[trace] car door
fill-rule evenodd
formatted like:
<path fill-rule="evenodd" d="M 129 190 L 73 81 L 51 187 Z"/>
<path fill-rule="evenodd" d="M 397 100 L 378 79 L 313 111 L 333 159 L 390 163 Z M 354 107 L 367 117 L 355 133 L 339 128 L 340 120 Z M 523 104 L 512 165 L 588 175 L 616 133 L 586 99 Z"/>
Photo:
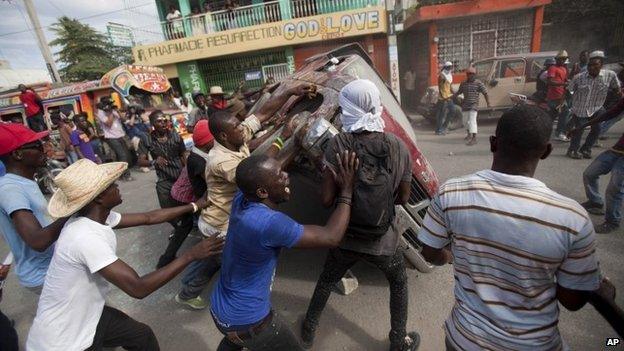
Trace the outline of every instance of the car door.
<path fill-rule="evenodd" d="M 513 93 L 524 94 L 525 90 L 526 74 L 525 76 L 526 66 L 526 61 L 520 57 L 516 59 L 502 59 L 497 62 L 494 73 L 491 80 L 486 83 L 491 106 L 496 109 L 503 109 L 511 106 L 512 104 L 508 93 Z"/>

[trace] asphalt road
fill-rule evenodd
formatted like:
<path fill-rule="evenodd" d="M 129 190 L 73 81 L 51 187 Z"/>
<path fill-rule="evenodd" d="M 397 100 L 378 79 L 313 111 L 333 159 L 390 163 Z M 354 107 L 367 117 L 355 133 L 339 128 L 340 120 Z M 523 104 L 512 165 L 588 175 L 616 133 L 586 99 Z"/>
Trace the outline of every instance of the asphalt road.
<path fill-rule="evenodd" d="M 384 276 L 373 268 L 359 263 L 353 270 L 359 279 L 360 287 L 350 296 L 333 294 L 324 313 L 314 350 L 387 350 L 389 345 L 387 338 L 389 327 L 388 288 Z M 172 300 L 180 286 L 179 277 L 157 292 L 142 300 L 132 299 L 114 287 L 109 296 L 109 304 L 152 326 L 159 339 L 162 350 L 215 350 L 221 338 L 213 323 L 208 311 L 190 311 L 180 307 Z M 442 325 L 453 302 L 453 279 L 451 267 L 447 265 L 428 274 L 409 271 L 409 289 L 410 297 L 408 330 L 417 330 L 422 336 L 421 350 L 444 350 L 444 336 Z M 280 259 L 273 289 L 273 302 L 275 308 L 297 331 L 323 264 L 325 250 L 285 250 Z M 436 170 L 441 181 L 489 167 L 491 161 L 487 137 L 494 132 L 495 124 L 490 122 L 480 125 L 479 143 L 472 147 L 464 146 L 462 131 L 457 131 L 445 136 L 434 136 L 429 125 L 415 123 L 419 146 Z M 166 224 L 118 231 L 118 256 L 142 274 L 150 272 L 165 247 L 170 226 Z M 564 339 L 573 350 L 603 350 L 606 338 L 616 336 L 611 327 L 588 305 L 578 312 L 561 314 L 560 327 Z M 565 144 L 557 144 L 552 156 L 540 164 L 536 176 L 553 189 L 580 202 L 585 201 L 581 176 L 583 170 L 590 162 L 586 160 L 571 160 L 564 157 Z M 36 296 L 18 286 L 12 272 L 4 290 L 4 298 L 0 306 L 3 312 L 15 321 L 22 346 L 36 311 Z M 120 183 L 125 202 L 117 209 L 122 212 L 134 212 L 152 209 L 158 206 L 154 188 L 155 173 L 135 173 L 136 181 L 129 183 Z M 610 277 L 619 290 L 624 291 L 624 268 L 619 257 L 624 250 L 624 239 L 621 231 L 610 235 L 599 236 L 597 250 L 603 272 Z M 610 147 L 624 129 L 621 125 L 616 125 L 609 134 L 610 139 L 602 142 Z M 4 257 L 8 250 L 4 242 L 0 242 L 0 257 Z M 185 247 L 199 239 L 191 238 L 185 243 Z M 617 300 L 623 306 L 624 300 L 621 293 Z M 203 294 L 208 299 L 211 286 Z M 594 218 L 597 225 L 601 218 Z M 596 155 L 602 149 L 595 149 Z M 310 220 L 317 218 L 311 214 Z M 603 190 L 606 182 L 601 183 Z"/>

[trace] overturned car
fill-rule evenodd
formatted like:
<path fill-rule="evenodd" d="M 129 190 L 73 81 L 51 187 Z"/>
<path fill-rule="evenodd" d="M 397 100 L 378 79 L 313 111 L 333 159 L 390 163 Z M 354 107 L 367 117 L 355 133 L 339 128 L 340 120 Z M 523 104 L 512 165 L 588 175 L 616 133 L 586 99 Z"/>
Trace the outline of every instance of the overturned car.
<path fill-rule="evenodd" d="M 415 135 L 408 119 L 394 96 L 373 67 L 372 61 L 359 45 L 353 44 L 307 59 L 305 65 L 258 100 L 250 112 L 258 109 L 272 95 L 299 84 L 307 82 L 316 86 L 316 95 L 299 98 L 292 98 L 280 109 L 279 114 L 292 118 L 299 119 L 299 128 L 307 128 L 301 139 L 303 150 L 296 147 L 292 138 L 287 141 L 279 156 L 293 160 L 288 169 L 291 181 L 292 197 L 288 203 L 283 204 L 281 209 L 303 223 L 323 223 L 329 214 L 328 210 L 322 207 L 319 194 L 322 174 L 318 166 L 328 140 L 341 130 L 340 120 L 339 91 L 347 84 L 356 79 L 369 79 L 379 88 L 384 109 L 382 116 L 386 131 L 395 135 L 405 143 L 411 155 L 413 175 L 409 203 L 403 206 L 397 206 L 395 225 L 402 232 L 400 245 L 404 248 L 406 261 L 411 268 L 424 272 L 430 271 L 433 267 L 420 256 L 421 245 L 416 235 L 421 225 L 431 198 L 437 190 L 438 184 L 437 176 L 428 162 L 417 147 Z M 253 153 L 264 152 L 271 144 L 270 138 Z M 275 133 L 276 129 L 268 132 Z"/>

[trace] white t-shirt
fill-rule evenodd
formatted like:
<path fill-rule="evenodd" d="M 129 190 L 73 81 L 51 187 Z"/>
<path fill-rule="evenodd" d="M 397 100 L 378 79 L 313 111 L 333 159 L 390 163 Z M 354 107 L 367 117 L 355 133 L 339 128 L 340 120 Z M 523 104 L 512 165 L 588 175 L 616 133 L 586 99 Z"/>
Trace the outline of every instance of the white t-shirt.
<path fill-rule="evenodd" d="M 97 325 L 101 316 L 110 284 L 97 272 L 116 261 L 116 237 L 112 228 L 119 224 L 122 215 L 111 211 L 104 225 L 84 217 L 74 217 L 67 222 L 61 232 L 46 277 L 36 316 L 28 336 L 26 349 L 32 351 L 75 351 L 84 350 L 92 345 Z"/>

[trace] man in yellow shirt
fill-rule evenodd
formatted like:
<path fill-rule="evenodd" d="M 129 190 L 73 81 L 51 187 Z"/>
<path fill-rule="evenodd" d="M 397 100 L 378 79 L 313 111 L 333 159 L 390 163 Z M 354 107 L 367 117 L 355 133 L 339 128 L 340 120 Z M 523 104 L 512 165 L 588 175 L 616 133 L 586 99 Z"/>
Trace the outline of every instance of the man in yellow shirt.
<path fill-rule="evenodd" d="M 438 85 L 439 95 L 437 109 L 437 120 L 436 135 L 443 135 L 447 133 L 447 129 L 450 121 L 448 117 L 454 104 L 452 100 L 453 92 L 451 87 L 453 80 L 452 74 L 453 66 L 452 62 L 446 61 L 438 78 Z"/>
<path fill-rule="evenodd" d="M 260 130 L 263 122 L 268 120 L 293 96 L 302 96 L 310 91 L 310 87 L 307 83 L 285 90 L 275 95 L 262 106 L 258 112 L 249 116 L 242 122 L 228 110 L 217 111 L 209 120 L 210 130 L 215 138 L 215 143 L 209 153 L 206 167 L 207 197 L 210 204 L 202 213 L 198 223 L 199 230 L 205 236 L 224 236 L 227 231 L 233 198 L 238 189 L 235 180 L 236 168 L 240 162 L 250 156 L 250 152 L 265 141 L 269 135 L 252 140 L 254 134 Z M 199 295 L 220 267 L 220 257 L 194 262 L 188 269 L 182 280 L 183 286 L 181 291 L 175 298 L 176 302 L 187 306 L 193 309 L 204 309 L 207 305 Z M 267 156 L 276 157 L 285 142 L 292 134 L 292 126 L 287 124 L 281 134 L 267 150 Z"/>

